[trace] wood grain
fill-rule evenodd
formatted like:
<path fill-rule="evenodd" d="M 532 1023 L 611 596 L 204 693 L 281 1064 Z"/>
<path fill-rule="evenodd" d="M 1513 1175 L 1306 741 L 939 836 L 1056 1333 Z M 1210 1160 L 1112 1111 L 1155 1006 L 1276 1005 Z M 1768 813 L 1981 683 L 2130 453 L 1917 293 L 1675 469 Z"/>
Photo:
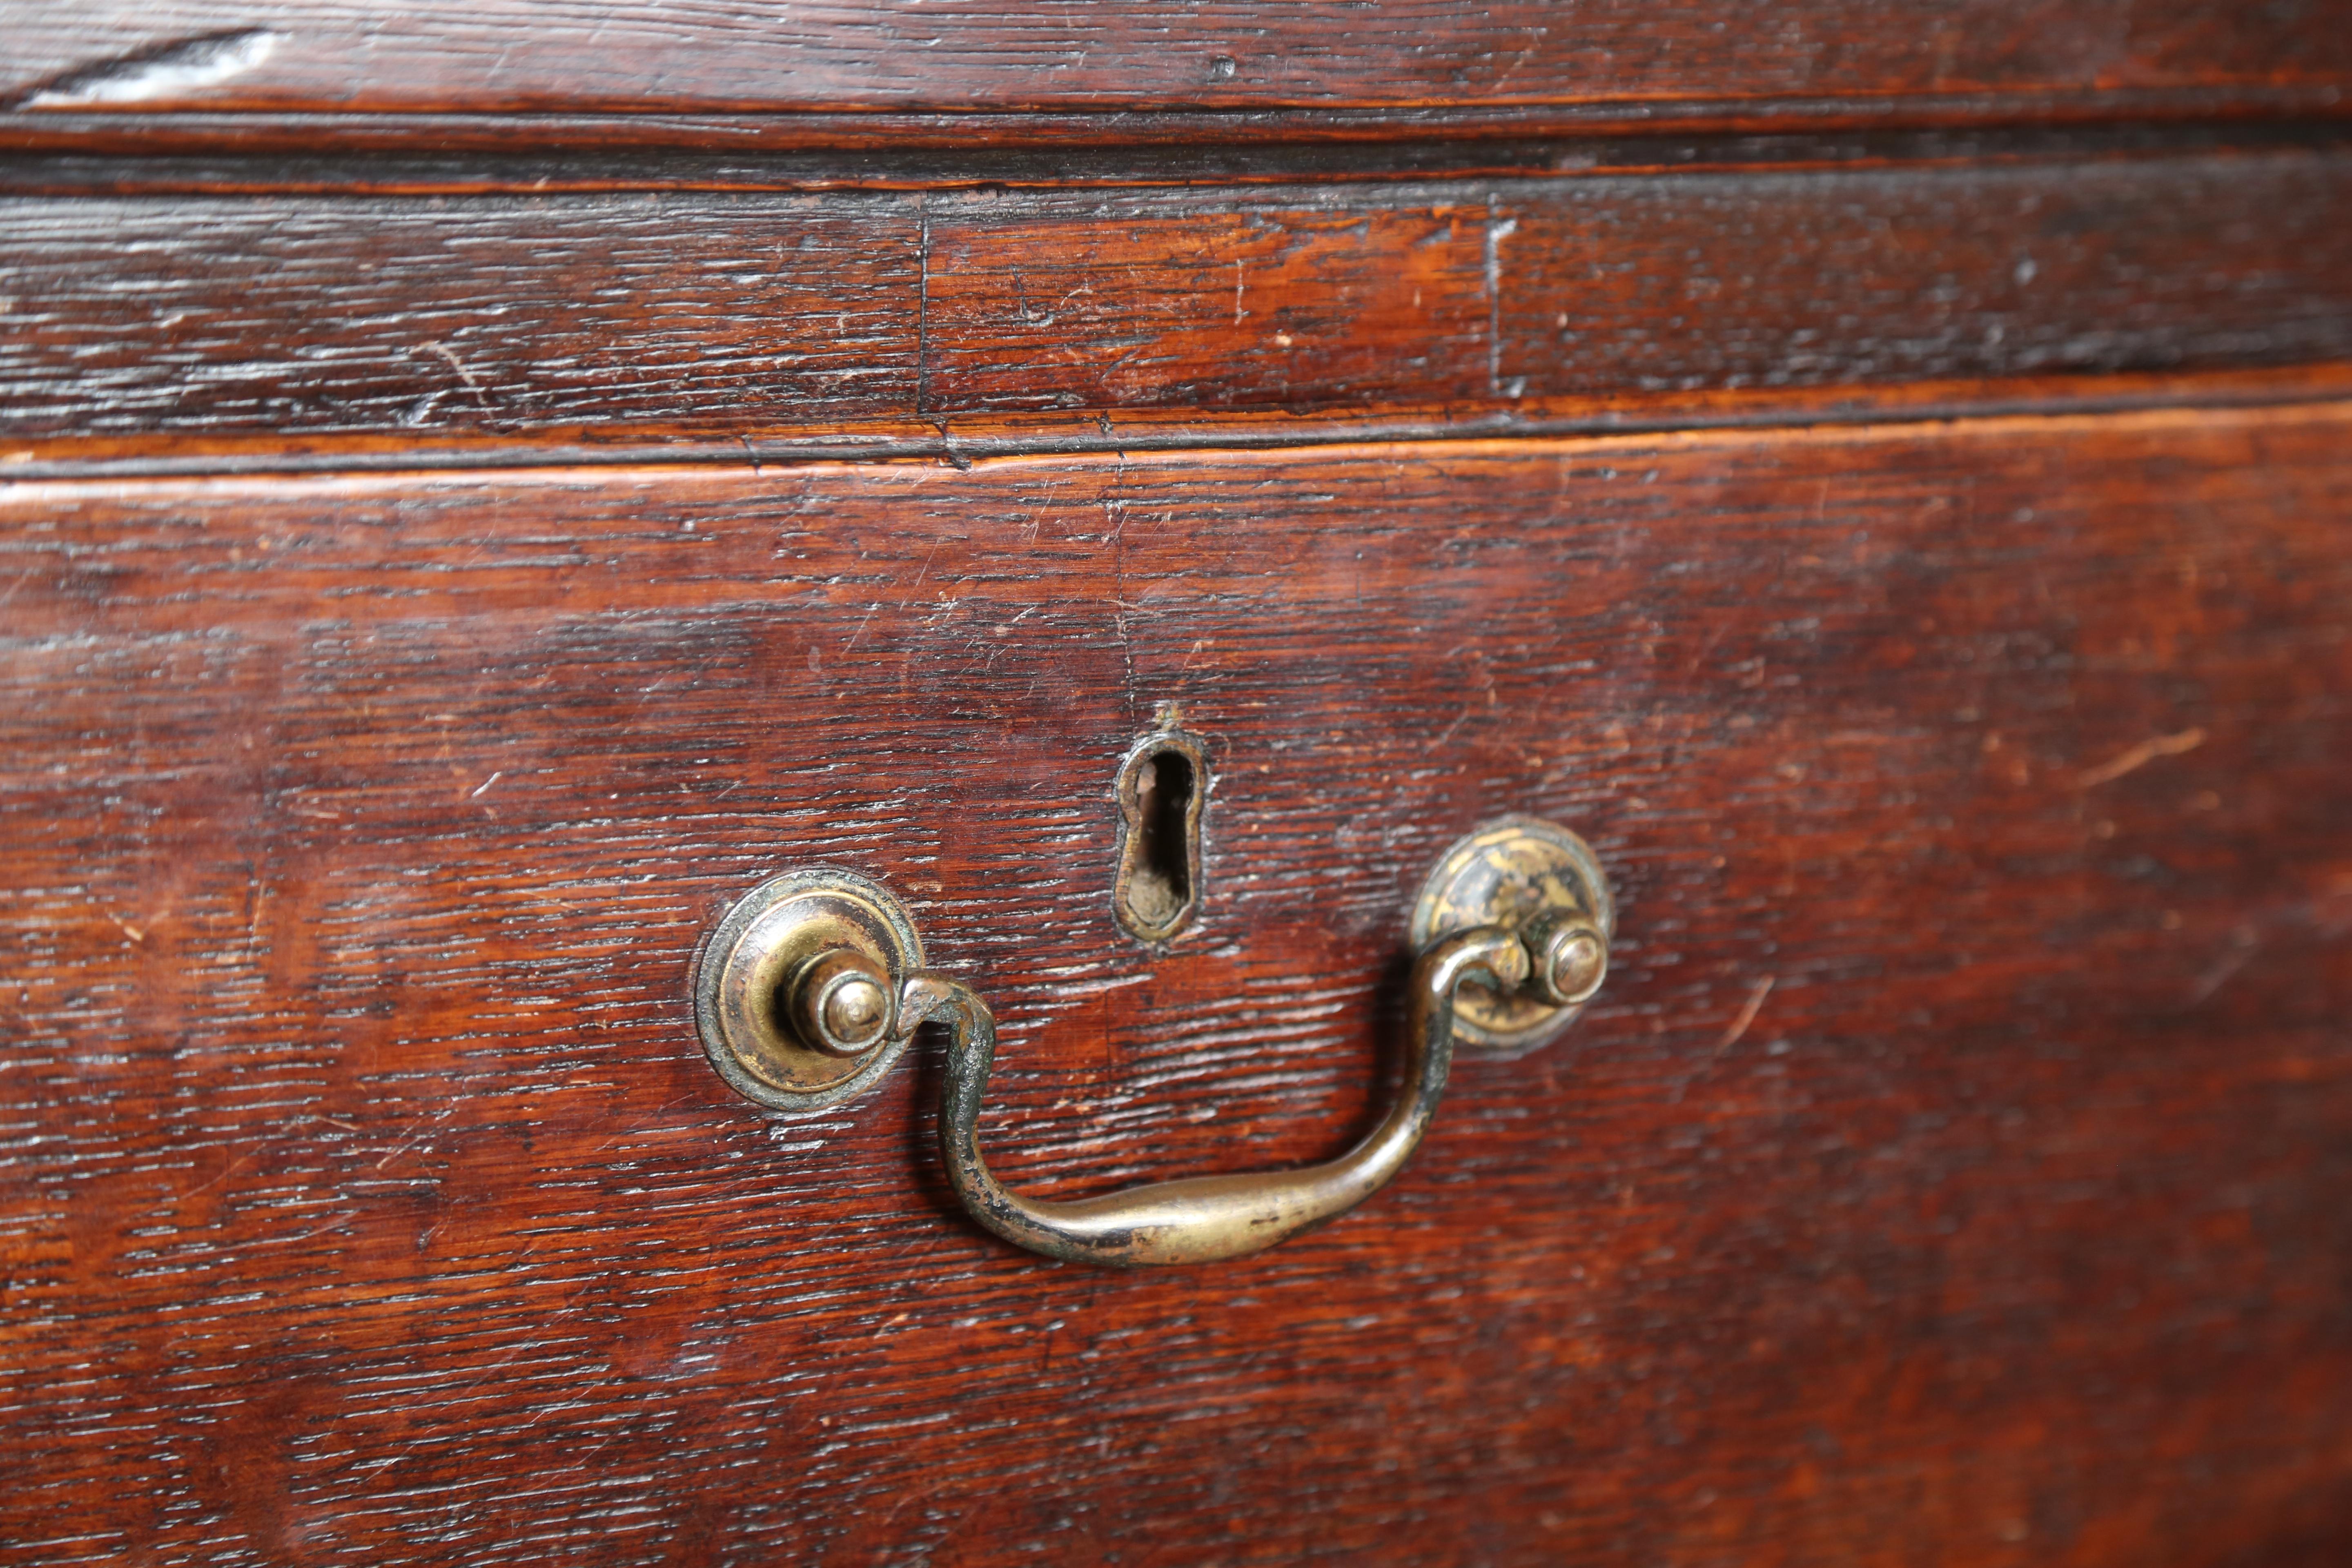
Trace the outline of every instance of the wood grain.
<path fill-rule="evenodd" d="M 1433 409 L 1461 417 L 1547 417 L 1541 399 L 2016 376 L 2284 366 L 2352 357 L 2352 153 L 2338 149 L 1952 166 L 1823 167 L 1772 173 L 1189 189 L 789 193 L 653 192 L 527 196 L 16 199 L 0 240 L 0 432 L 14 442 L 360 436 L 434 447 L 480 437 L 527 442 L 779 438 L 869 417 L 915 422 L 1036 410 Z"/>
<path fill-rule="evenodd" d="M 925 411 L 1054 407 L 1202 406 L 1485 398 L 1493 300 L 1485 258 L 1491 214 L 1484 191 L 1460 186 L 1324 195 L 1153 192 L 942 198 L 931 213 Z"/>
<path fill-rule="evenodd" d="M 2352 81 L 2352 12 L 2342 0 L 2262 7 L 2192 0 L 1955 0 L 1926 9 L 1878 0 L 1801 0 L 1762 14 L 1714 0 L 1592 0 L 1568 12 L 1531 0 L 1466 8 L 1441 0 L 1224 4 L 1215 0 L 1045 0 L 1023 5 L 852 0 L 752 10 L 710 3 L 646 8 L 607 0 L 421 0 L 412 3 L 261 0 L 227 11 L 201 0 L 32 0 L 11 8 L 11 49 L 0 93 L 35 110 L 454 110 L 1209 108 L 1334 107 L 1906 96 L 1928 101 L 1973 94 L 2225 88 L 2341 89 Z"/>
<path fill-rule="evenodd" d="M 1537 205 L 1497 200 L 1496 376 L 1500 392 L 1552 394 L 1920 379 L 1963 374 L 2188 367 L 2352 354 L 2352 163 L 2291 153 L 2236 165 L 2226 160 L 2103 164 L 2068 169 L 1956 167 L 1882 172 L 1850 181 L 1784 174 L 1595 183 L 1573 200 Z"/>
<path fill-rule="evenodd" d="M 816 407 L 857 415 L 909 407 L 916 394 L 920 230 L 909 202 L 885 198 L 845 206 L 821 197 L 645 195 L 578 201 L 426 199 L 356 206 L 331 201 L 23 203 L 9 215 L 4 279 L 9 295 L 0 367 L 11 429 L 89 432 L 226 426 L 288 433 L 310 429 L 410 430 L 457 423 L 496 429 L 682 418 L 751 424 Z"/>
<path fill-rule="evenodd" d="M 7 487 L 0 491 L 0 868 L 5 1399 L 12 1436 L 0 1559 L 47 1562 L 694 1563 L 2336 1563 L 2352 1549 L 2352 405 L 1920 427 L 732 472 L 656 469 Z M 1510 809 L 1554 816 L 1594 840 L 1620 894 L 1618 972 L 1575 1037 L 1522 1061 L 1468 1061 L 1417 1164 L 1364 1211 L 1244 1266 L 1133 1277 L 1049 1266 L 984 1238 L 954 1215 L 931 1163 L 928 1066 L 822 1121 L 773 1122 L 723 1090 L 695 1046 L 684 979 L 704 923 L 766 871 L 814 859 L 860 866 L 912 900 L 938 963 L 978 983 L 1009 1026 L 985 1139 L 1010 1181 L 1052 1192 L 1328 1154 L 1371 1111 L 1412 888 L 1454 835 Z M 1201 927 L 1160 958 L 1122 937 L 1108 912 L 1117 760 L 1164 700 L 1216 747 Z"/>

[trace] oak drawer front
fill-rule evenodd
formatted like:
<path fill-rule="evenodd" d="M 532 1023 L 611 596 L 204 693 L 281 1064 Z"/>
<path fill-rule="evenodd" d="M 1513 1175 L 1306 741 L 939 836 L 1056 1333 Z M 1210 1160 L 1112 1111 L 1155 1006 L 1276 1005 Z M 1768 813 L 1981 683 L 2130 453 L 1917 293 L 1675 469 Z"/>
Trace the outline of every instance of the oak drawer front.
<path fill-rule="evenodd" d="M 719 1561 L 727 1552 L 1012 1562 L 1040 1538 L 1140 1562 L 1203 1494 L 1238 1552 L 1386 1552 L 1391 1561 L 1812 1562 L 1906 1542 L 1938 1561 L 2222 1560 L 2283 1529 L 2341 1543 L 2351 1063 L 2351 408 L 1847 430 L 784 469 L 614 469 L 9 487 L 0 492 L 0 864 L 7 893 L 5 1184 L 16 1459 L 7 1554 L 348 1553 L 376 1561 Z M 1536 1056 L 1464 1063 L 1420 1161 L 1371 1206 L 1247 1264 L 1151 1276 L 1070 1271 L 1005 1248 L 957 1216 L 929 1148 L 937 1066 L 920 1048 L 870 1097 L 814 1120 L 772 1120 L 726 1091 L 696 1047 L 686 976 L 698 934 L 735 894 L 782 865 L 824 860 L 877 877 L 917 909 L 936 965 L 985 984 L 1007 1024 L 986 1138 L 1007 1181 L 1040 1192 L 1317 1158 L 1348 1141 L 1374 1100 L 1412 886 L 1449 840 L 1502 811 L 1557 818 L 1592 840 L 1618 884 L 1616 973 L 1574 1035 Z M 1199 926 L 1159 953 L 1111 920 L 1115 770 L 1170 703 L 1213 748 Z"/>

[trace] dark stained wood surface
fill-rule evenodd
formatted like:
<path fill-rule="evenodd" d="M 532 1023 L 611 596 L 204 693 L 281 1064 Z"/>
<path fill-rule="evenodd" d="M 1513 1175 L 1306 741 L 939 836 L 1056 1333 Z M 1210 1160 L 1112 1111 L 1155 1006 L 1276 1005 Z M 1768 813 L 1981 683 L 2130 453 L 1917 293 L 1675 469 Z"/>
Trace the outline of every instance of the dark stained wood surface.
<path fill-rule="evenodd" d="M 819 461 L 933 461 L 958 468 L 996 458 L 1173 452 L 1205 447 L 1267 452 L 1345 442 L 1523 438 L 1548 436 L 1846 426 L 1907 420 L 2124 413 L 2160 409 L 2273 407 L 2352 396 L 2352 363 L 2331 362 L 2272 369 L 2008 377 L 1814 387 L 1790 386 L 1517 399 L 1507 405 L 1479 403 L 1298 409 L 1263 407 L 1019 410 L 937 416 L 882 416 L 821 425 L 778 424 L 731 436 L 706 426 L 568 426 L 531 432 L 527 440 L 491 430 L 452 428 L 393 433 L 70 436 L 0 444 L 7 479 L 310 473 L 412 472 L 516 466 L 698 465 L 753 470 Z"/>
<path fill-rule="evenodd" d="M 1 1249 L 0 1387 L 10 1431 L 0 1559 L 29 1562 L 709 1563 L 2341 1563 L 2352 1551 L 2352 406 L 1853 430 L 845 468 L 18 485 L 0 490 Z M 1593 838 L 1621 896 L 1618 971 L 1574 1037 L 1522 1061 L 1468 1060 L 1416 1165 L 1361 1212 L 1247 1264 L 1135 1276 L 1052 1267 L 982 1237 L 954 1213 L 933 1164 L 927 1068 L 821 1121 L 772 1122 L 723 1090 L 694 1044 L 685 973 L 704 923 L 767 871 L 826 859 L 878 874 L 915 904 L 938 963 L 978 983 L 1008 1025 L 987 1142 L 1010 1180 L 1055 1192 L 1328 1154 L 1370 1113 L 1412 889 L 1453 836 L 1511 809 L 1552 816 Z M 1109 917 L 1117 760 L 1166 700 L 1217 749 L 1201 927 L 1156 958 Z"/>
<path fill-rule="evenodd" d="M 227 10 L 204 0 L 32 0 L 14 5 L 1 95 L 28 109 L 451 110 L 1206 108 L 1333 107 L 1910 96 L 2301 87 L 2339 90 L 2352 81 L 2352 8 L 2340 0 L 2254 6 L 2200 0 L 1958 0 L 1927 8 L 1884 0 L 1802 0 L 1761 12 L 1721 0 L 1595 0 L 1569 9 L 1528 0 L 1465 8 L 1448 0 L 1387 0 L 1377 7 L 1324 0 L 1034 0 L 1024 5 L 851 0 L 751 9 L 716 3 L 654 7 L 596 0 L 551 5 L 521 0 L 261 0 Z"/>
<path fill-rule="evenodd" d="M 222 440 L 357 437 L 423 450 L 470 440 L 734 442 L 884 418 L 930 435 L 952 419 L 1072 410 L 1109 418 L 1174 410 L 1443 411 L 1444 419 L 1562 417 L 1543 400 L 2303 364 L 2352 357 L 2352 151 L 2321 150 L 1498 181 L 1077 191 L 648 192 L 549 195 L 18 198 L 0 230 L 0 439 L 16 462 L 42 458 L 49 443 Z"/>
<path fill-rule="evenodd" d="M 2315 116 L 2168 121 L 2120 115 L 2106 122 L 2022 118 L 1994 125 L 1863 126 L 1815 131 L 1644 128 L 1615 133 L 1589 127 L 1483 131 L 1387 126 L 1343 136 L 1344 113 L 1295 115 L 772 116 L 736 122 L 741 134 L 713 145 L 696 142 L 690 119 L 648 118 L 636 143 L 618 144 L 593 133 L 602 121 L 536 116 L 520 123 L 483 117 L 312 116 L 292 131 L 272 117 L 175 116 L 137 122 L 119 145 L 97 148 L 41 140 L 33 130 L 57 117 L 0 116 L 0 195 L 533 195 L 660 191 L 1046 190 L 1497 179 L 2073 161 L 2277 151 L 2321 153 L 2352 146 L 2352 118 Z M 191 125 L 243 125 L 243 139 L 209 143 Z M 1034 126 L 1055 136 L 1050 146 L 1003 133 L 1003 125 Z"/>
<path fill-rule="evenodd" d="M 2251 86 L 2221 89 L 2133 89 L 1921 98 L 1764 99 L 1471 106 L 1438 101 L 1412 108 L 1220 110 L 1209 109 L 965 111 L 611 112 L 106 111 L 0 108 L 0 155 L 120 161 L 162 157 L 294 159 L 360 155 L 404 160 L 490 156 L 514 162 L 577 157 L 625 163 L 643 158 L 790 157 L 845 152 L 887 155 L 911 150 L 1025 159 L 1075 156 L 1082 166 L 1105 149 L 1170 150 L 1224 156 L 1416 145 L 1433 150 L 1503 152 L 1516 142 L 1664 136 L 1932 134 L 2253 132 L 2320 127 L 2340 135 L 2349 122 L 2340 85 Z"/>
<path fill-rule="evenodd" d="M 7 425 L 21 433 L 222 426 L 289 434 L 313 428 L 408 430 L 487 419 L 496 427 L 711 419 L 736 427 L 793 407 L 848 416 L 913 408 L 921 302 L 920 227 L 912 198 L 636 195 L 602 199 L 351 202 L 324 199 L 16 203 L 7 216 L 8 315 L 0 321 L 0 377 L 16 384 Z"/>

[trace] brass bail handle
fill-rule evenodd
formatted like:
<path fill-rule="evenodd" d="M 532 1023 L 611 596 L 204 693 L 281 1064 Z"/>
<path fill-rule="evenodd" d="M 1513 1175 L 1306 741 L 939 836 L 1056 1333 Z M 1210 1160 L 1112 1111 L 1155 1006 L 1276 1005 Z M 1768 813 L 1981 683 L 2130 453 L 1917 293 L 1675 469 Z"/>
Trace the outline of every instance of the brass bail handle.
<path fill-rule="evenodd" d="M 954 1190 L 974 1219 L 1002 1238 L 1052 1258 L 1114 1266 L 1200 1264 L 1249 1255 L 1349 1211 L 1392 1180 L 1420 1146 L 1445 1090 L 1457 1043 L 1487 1048 L 1532 1046 L 1559 1033 L 1598 990 L 1606 973 L 1614 909 L 1596 859 L 1580 837 L 1535 818 L 1509 818 L 1472 834 L 1446 854 L 1425 885 L 1412 922 L 1418 952 L 1410 985 L 1403 1089 L 1377 1128 L 1338 1159 L 1297 1169 L 1181 1179 L 1070 1201 L 1036 1200 L 1006 1190 L 988 1169 L 976 1131 L 996 1050 L 995 1019 L 984 1000 L 960 980 L 923 969 L 911 922 L 881 889 L 848 872 L 799 872 L 763 886 L 723 921 L 698 973 L 698 1011 L 706 1047 L 728 1081 L 759 1102 L 787 1110 L 834 1103 L 887 1067 L 924 1022 L 943 1023 L 950 1036 L 940 1107 L 940 1146 Z"/>

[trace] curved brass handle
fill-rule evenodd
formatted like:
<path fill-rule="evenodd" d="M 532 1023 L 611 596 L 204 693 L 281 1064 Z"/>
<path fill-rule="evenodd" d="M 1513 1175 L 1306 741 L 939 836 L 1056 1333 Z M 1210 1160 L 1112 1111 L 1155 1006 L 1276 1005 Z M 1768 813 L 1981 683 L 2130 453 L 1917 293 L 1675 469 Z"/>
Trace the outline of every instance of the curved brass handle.
<path fill-rule="evenodd" d="M 813 869 L 773 879 L 730 910 L 707 945 L 696 980 L 698 1016 L 712 1063 L 740 1093 L 777 1110 L 813 1110 L 835 1103 L 873 1081 L 927 1021 L 945 1024 L 950 1035 L 940 1106 L 940 1148 L 955 1192 L 976 1221 L 1003 1239 L 1055 1258 L 1121 1266 L 1202 1263 L 1245 1256 L 1347 1212 L 1391 1182 L 1415 1152 L 1444 1094 L 1457 1044 L 1507 1047 L 1536 1044 L 1565 1026 L 1604 978 L 1614 912 L 1597 863 L 1580 839 L 1548 824 L 1512 817 L 1463 839 L 1433 872 L 1412 919 L 1423 945 L 1411 977 L 1403 1089 L 1378 1127 L 1338 1159 L 1294 1170 L 1181 1179 L 1074 1201 L 1034 1200 L 1006 1190 L 986 1166 L 977 1131 L 994 1058 L 997 1027 L 989 1005 L 961 981 L 921 968 L 921 944 L 904 911 L 882 889 L 851 872 Z"/>
<path fill-rule="evenodd" d="M 1414 1153 L 1443 1099 L 1454 1051 L 1454 989 L 1475 973 L 1502 988 L 1517 987 L 1529 974 L 1529 956 L 1517 933 L 1490 925 L 1447 937 L 1420 956 L 1412 977 L 1403 1090 L 1381 1124 L 1348 1152 L 1327 1163 L 1292 1170 L 1176 1180 L 1073 1201 L 1042 1201 L 1008 1192 L 990 1172 L 979 1147 L 977 1126 L 995 1053 L 995 1024 L 989 1007 L 969 986 L 928 972 L 908 976 L 899 993 L 899 1020 L 903 1031 L 934 1019 L 947 1023 L 951 1034 L 940 1107 L 940 1142 L 942 1157 L 958 1195 L 977 1222 L 1004 1239 L 1055 1258 L 1124 1266 L 1201 1263 L 1235 1258 L 1262 1249 L 1354 1208 L 1393 1178 Z"/>

